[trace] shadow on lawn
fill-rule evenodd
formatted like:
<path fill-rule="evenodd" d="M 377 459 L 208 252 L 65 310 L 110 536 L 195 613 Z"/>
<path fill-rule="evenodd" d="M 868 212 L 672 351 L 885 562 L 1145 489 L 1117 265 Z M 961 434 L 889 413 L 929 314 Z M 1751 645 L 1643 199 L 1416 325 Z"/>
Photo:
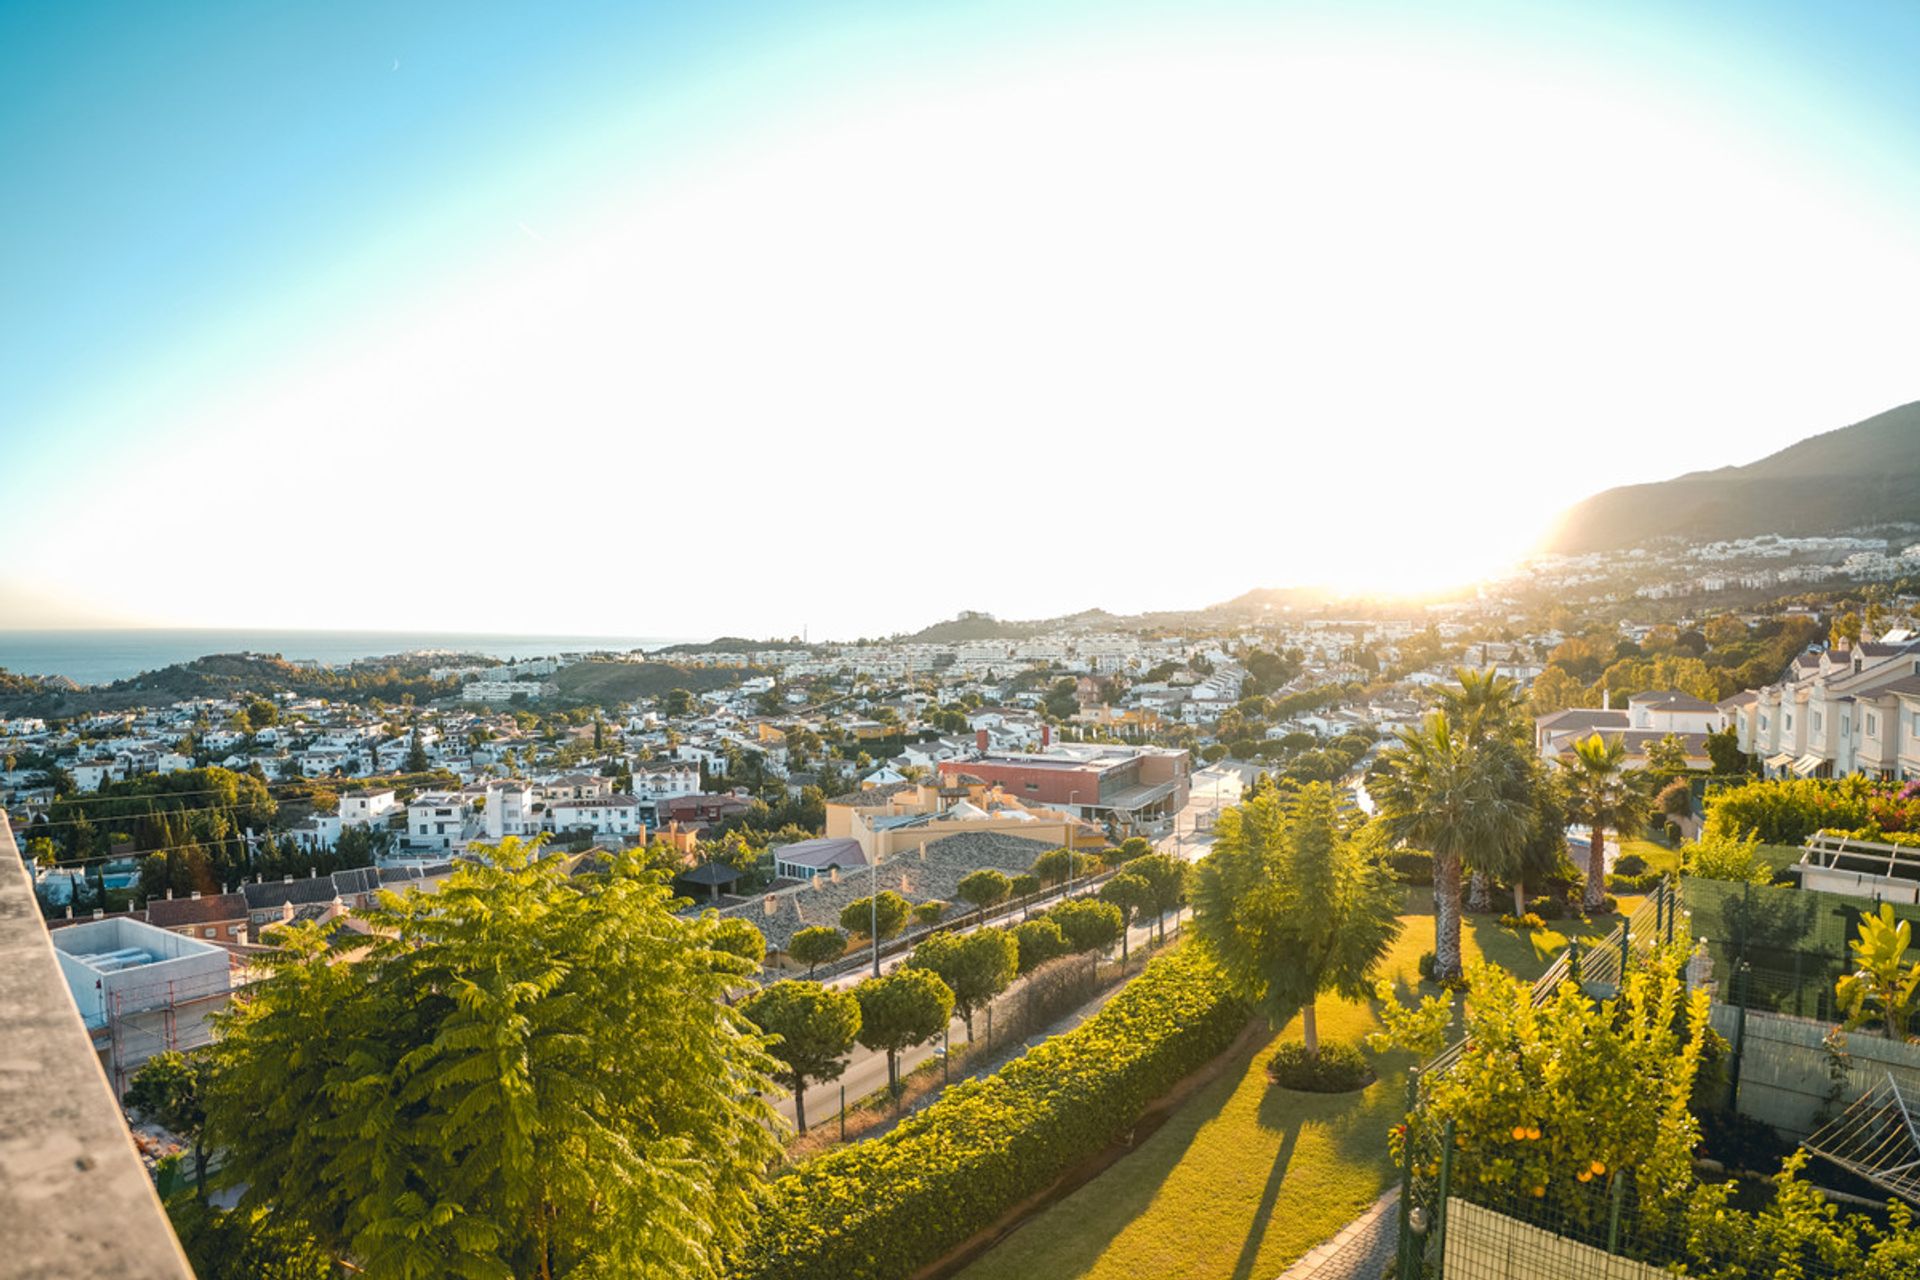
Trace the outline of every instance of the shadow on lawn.
<path fill-rule="evenodd" d="M 1250 1280 L 1255 1266 L 1287 1172 L 1303 1121 L 1302 1117 L 1294 1116 L 1290 1127 L 1285 1130 L 1281 1145 L 1276 1154 L 1251 1226 L 1232 1273 L 1232 1280 Z M 1260 1111 L 1260 1120 L 1263 1126 L 1268 1125 L 1268 1103 L 1263 1101 Z"/>

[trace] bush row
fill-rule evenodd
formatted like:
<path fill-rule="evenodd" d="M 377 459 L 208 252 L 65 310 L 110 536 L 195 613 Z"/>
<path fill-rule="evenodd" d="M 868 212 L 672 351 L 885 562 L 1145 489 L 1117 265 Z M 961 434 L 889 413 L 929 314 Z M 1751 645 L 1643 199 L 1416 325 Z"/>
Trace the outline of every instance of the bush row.
<path fill-rule="evenodd" d="M 746 1246 L 729 1271 L 734 1280 L 890 1280 L 928 1265 L 1078 1164 L 1126 1134 L 1149 1103 L 1229 1046 L 1249 1018 L 1249 1008 L 1226 993 L 1215 972 L 1191 947 L 1155 960 L 1087 1023 L 1034 1048 L 989 1077 L 954 1086 L 926 1110 L 880 1138 L 824 1154 L 769 1184 Z"/>

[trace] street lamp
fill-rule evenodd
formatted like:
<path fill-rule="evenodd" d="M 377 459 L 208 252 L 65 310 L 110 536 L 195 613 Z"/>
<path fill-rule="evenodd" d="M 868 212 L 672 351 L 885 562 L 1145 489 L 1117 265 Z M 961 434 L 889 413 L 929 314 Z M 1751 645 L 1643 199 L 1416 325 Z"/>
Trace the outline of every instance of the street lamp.
<path fill-rule="evenodd" d="M 1067 849 L 1069 856 L 1066 896 L 1070 898 L 1072 894 L 1077 854 L 1077 827 L 1070 825 L 1068 829 L 1068 842 Z M 1070 790 L 1069 810 L 1077 809 L 1077 790 Z M 1076 823 L 1079 817 L 1075 812 L 1072 816 Z"/>

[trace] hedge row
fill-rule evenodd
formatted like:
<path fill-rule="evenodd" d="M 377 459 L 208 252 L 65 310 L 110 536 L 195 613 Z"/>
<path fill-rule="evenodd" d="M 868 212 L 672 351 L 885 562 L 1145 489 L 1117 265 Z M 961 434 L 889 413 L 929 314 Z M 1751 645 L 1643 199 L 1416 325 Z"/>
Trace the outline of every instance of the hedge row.
<path fill-rule="evenodd" d="M 989 1077 L 952 1086 L 937 1102 L 882 1137 L 823 1154 L 770 1184 L 746 1245 L 729 1271 L 734 1280 L 895 1280 L 931 1263 L 1078 1164 L 1124 1136 L 1151 1102 L 1228 1047 L 1250 1017 L 1247 1006 L 1225 993 L 1215 973 L 1193 947 L 1157 959 L 1085 1024 L 1038 1046 Z"/>

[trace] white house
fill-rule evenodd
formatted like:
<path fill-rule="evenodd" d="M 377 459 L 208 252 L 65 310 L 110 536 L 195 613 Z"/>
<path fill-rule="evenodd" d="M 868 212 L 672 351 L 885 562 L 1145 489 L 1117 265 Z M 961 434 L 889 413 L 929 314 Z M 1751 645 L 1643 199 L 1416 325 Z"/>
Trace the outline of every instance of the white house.
<path fill-rule="evenodd" d="M 548 819 L 556 833 L 575 832 L 588 829 L 596 837 L 639 837 L 645 833 L 639 815 L 639 801 L 632 795 L 612 795 L 598 798 L 558 801 L 549 807 Z"/>
<path fill-rule="evenodd" d="M 1734 711 L 1741 749 L 1760 758 L 1769 775 L 1838 776 L 1858 772 L 1880 777 L 1920 778 L 1920 638 L 1896 631 L 1878 641 L 1798 656 L 1778 682 L 1744 696 Z"/>
<path fill-rule="evenodd" d="M 383 822 L 399 809 L 396 794 L 391 788 L 347 793 L 340 796 L 338 813 L 342 827 L 360 826 L 375 822 Z"/>
<path fill-rule="evenodd" d="M 407 806 L 406 846 L 413 850 L 457 851 L 466 845 L 466 823 L 471 811 L 467 798 L 458 792 L 434 791 L 419 794 Z"/>

